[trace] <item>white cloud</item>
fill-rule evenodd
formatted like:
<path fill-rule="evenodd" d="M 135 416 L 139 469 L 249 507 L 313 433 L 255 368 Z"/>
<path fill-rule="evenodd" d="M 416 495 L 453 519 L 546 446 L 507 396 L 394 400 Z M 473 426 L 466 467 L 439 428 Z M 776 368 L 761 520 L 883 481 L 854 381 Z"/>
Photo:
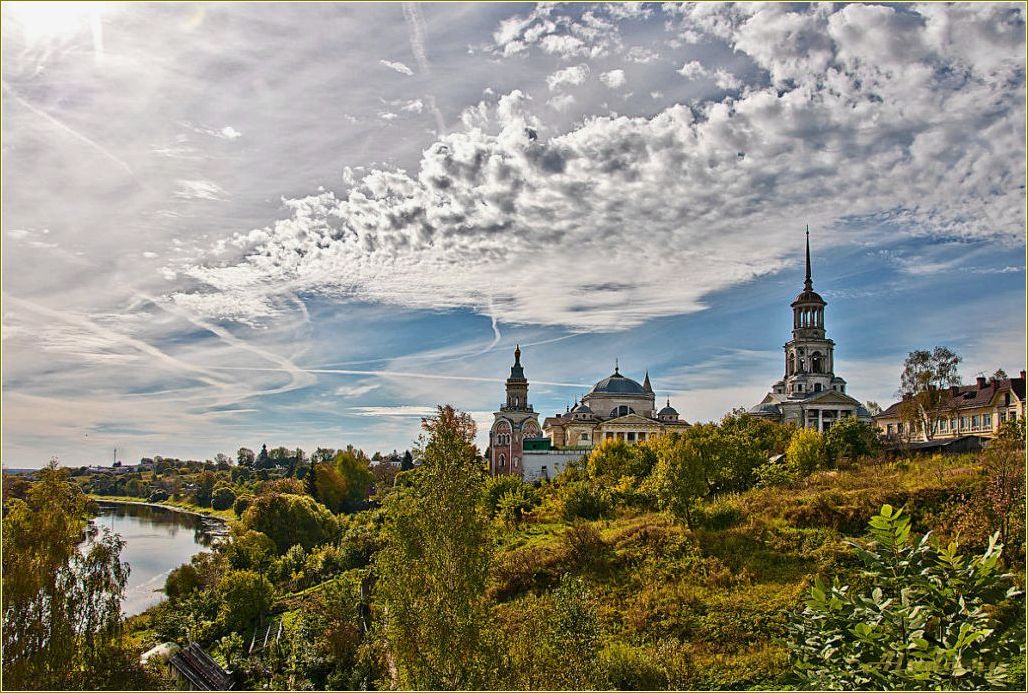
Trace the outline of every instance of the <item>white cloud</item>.
<path fill-rule="evenodd" d="M 413 71 L 406 65 L 404 63 L 385 60 L 380 60 L 379 63 L 384 66 L 392 70 L 405 75 L 410 76 L 414 75 Z"/>
<path fill-rule="evenodd" d="M 550 75 L 546 79 L 547 87 L 551 91 L 563 86 L 575 86 L 583 84 L 589 76 L 590 72 L 588 65 L 583 64 L 562 69 Z"/>
<path fill-rule="evenodd" d="M 681 75 L 689 79 L 693 80 L 708 76 L 710 72 L 699 62 L 694 60 L 685 63 L 677 72 Z"/>
<path fill-rule="evenodd" d="M 561 112 L 567 112 L 575 102 L 574 96 L 570 94 L 558 94 L 546 101 L 547 105 L 556 111 Z"/>
<path fill-rule="evenodd" d="M 600 74 L 600 81 L 609 88 L 616 89 L 625 85 L 626 79 L 624 71 L 620 69 L 617 69 L 606 72 Z"/>
<path fill-rule="evenodd" d="M 419 99 L 415 99 L 407 102 L 401 106 L 401 110 L 404 111 L 414 113 L 420 113 L 424 110 L 424 106 L 423 102 Z"/>
<path fill-rule="evenodd" d="M 238 139 L 243 134 L 231 126 L 226 126 L 220 130 L 220 134 L 224 139 L 233 140 Z"/>
<path fill-rule="evenodd" d="M 227 196 L 226 191 L 212 181 L 200 180 L 189 180 L 181 179 L 176 182 L 178 188 L 174 194 L 176 198 L 185 199 L 198 199 L 215 201 L 224 200 Z"/>
<path fill-rule="evenodd" d="M 415 174 L 370 169 L 340 197 L 327 193 L 294 201 L 294 216 L 262 231 L 268 237 L 231 269 L 247 276 L 247 296 L 266 295 L 258 310 L 272 310 L 279 285 L 418 308 L 466 307 L 485 313 L 497 305 L 506 322 L 565 326 L 574 330 L 620 330 L 652 317 L 701 310 L 707 294 L 776 270 L 797 256 L 798 220 L 809 222 L 825 246 L 844 242 L 851 220 L 873 217 L 884 238 L 905 231 L 958 236 L 1021 239 L 1023 231 L 1023 95 L 1023 58 L 1003 62 L 960 45 L 952 56 L 931 32 L 932 22 L 881 24 L 894 38 L 870 42 L 844 29 L 856 11 L 850 4 L 835 12 L 819 5 L 797 13 L 778 5 L 752 12 L 706 8 L 691 20 L 690 31 L 718 34 L 768 72 L 799 83 L 749 87 L 738 99 L 671 106 L 651 117 L 592 117 L 556 137 L 538 137 L 540 123 L 527 96 L 517 91 L 466 111 L 463 131 L 451 133 L 426 150 Z M 820 59 L 765 50 L 797 34 L 820 46 L 825 40 L 842 63 L 818 69 Z M 726 88 L 744 86 L 730 71 L 691 61 L 681 69 L 686 75 L 711 74 Z M 583 63 L 549 75 L 549 90 L 584 83 L 589 68 Z M 942 89 L 933 75 L 957 59 L 969 74 L 959 89 Z M 903 54 L 906 67 L 881 70 L 883 45 Z M 210 268 L 192 275 L 212 281 L 229 269 Z M 570 98 L 548 100 L 550 108 L 568 108 Z M 934 52 L 902 47 L 925 44 L 935 40 Z"/>
<path fill-rule="evenodd" d="M 715 73 L 715 84 L 719 89 L 730 90 L 736 90 L 742 88 L 743 84 L 741 80 L 731 73 L 723 68 L 719 68 Z"/>
<path fill-rule="evenodd" d="M 629 49 L 625 54 L 625 58 L 631 62 L 641 64 L 646 64 L 654 62 L 660 58 L 659 54 L 648 48 L 636 46 Z"/>

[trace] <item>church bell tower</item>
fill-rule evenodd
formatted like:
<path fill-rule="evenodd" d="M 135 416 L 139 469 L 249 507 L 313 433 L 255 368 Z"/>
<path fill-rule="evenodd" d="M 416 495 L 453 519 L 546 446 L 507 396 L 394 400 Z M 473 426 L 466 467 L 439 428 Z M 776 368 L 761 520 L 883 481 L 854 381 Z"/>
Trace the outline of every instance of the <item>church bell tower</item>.
<path fill-rule="evenodd" d="M 804 398 L 815 392 L 832 389 L 839 390 L 842 380 L 834 378 L 833 360 L 834 342 L 826 337 L 825 324 L 825 301 L 813 288 L 811 269 L 809 226 L 806 232 L 805 276 L 803 290 L 792 303 L 793 319 L 792 339 L 785 345 L 785 363 L 784 394 L 791 397 Z"/>

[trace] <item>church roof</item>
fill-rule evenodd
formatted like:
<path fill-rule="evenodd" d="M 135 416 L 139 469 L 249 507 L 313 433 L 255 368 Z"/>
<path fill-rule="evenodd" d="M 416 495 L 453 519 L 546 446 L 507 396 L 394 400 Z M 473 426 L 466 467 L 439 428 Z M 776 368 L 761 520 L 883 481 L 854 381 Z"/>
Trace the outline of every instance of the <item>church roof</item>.
<path fill-rule="evenodd" d="M 608 394 L 635 394 L 642 395 L 647 394 L 645 388 L 636 381 L 621 375 L 617 366 L 616 367 L 614 373 L 610 376 L 596 383 L 592 389 L 591 394 L 607 393 Z"/>
<path fill-rule="evenodd" d="M 666 406 L 658 412 L 658 416 L 673 415 L 677 417 L 678 413 L 671 405 L 668 399 Z"/>

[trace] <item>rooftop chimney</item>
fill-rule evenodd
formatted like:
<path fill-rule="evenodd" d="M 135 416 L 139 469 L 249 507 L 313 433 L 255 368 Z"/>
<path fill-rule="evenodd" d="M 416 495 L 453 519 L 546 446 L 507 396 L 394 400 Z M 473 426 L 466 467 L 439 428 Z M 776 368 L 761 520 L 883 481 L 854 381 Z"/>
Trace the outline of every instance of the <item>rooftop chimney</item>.
<path fill-rule="evenodd" d="M 977 380 L 977 386 L 979 390 L 985 389 L 987 383 L 987 379 L 983 376 L 978 376 L 976 380 Z"/>
<path fill-rule="evenodd" d="M 1023 380 L 1027 379 L 1026 378 L 1026 372 L 1025 370 L 1021 370 L 1020 373 L 1020 378 Z"/>
<path fill-rule="evenodd" d="M 950 396 L 953 397 L 957 396 L 959 394 L 960 386 L 958 385 L 951 385 L 949 389 Z"/>

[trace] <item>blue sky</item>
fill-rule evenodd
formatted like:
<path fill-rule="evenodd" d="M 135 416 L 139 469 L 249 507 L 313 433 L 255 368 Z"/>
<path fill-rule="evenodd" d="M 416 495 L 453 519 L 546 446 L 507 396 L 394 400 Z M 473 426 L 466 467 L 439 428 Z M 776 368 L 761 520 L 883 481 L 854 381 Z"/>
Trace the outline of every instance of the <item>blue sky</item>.
<path fill-rule="evenodd" d="M 811 225 L 815 288 L 828 300 L 827 329 L 837 344 L 837 371 L 860 400 L 891 401 L 907 351 L 946 344 L 964 355 L 964 377 L 1025 366 L 1025 20 L 1023 4 L 896 5 L 710 4 L 192 4 L 15 3 L 3 7 L 3 463 L 11 467 L 41 466 L 52 454 L 71 464 L 159 454 L 203 459 L 244 446 L 406 448 L 418 434 L 419 417 L 445 401 L 472 412 L 483 431 L 500 401 L 514 343 L 521 343 L 532 403 L 544 416 L 561 409 L 619 364 L 639 380 L 648 368 L 655 388 L 690 421 L 711 420 L 760 400 L 783 370 L 782 348 L 792 323 L 788 304 L 802 285 L 803 228 Z"/>

